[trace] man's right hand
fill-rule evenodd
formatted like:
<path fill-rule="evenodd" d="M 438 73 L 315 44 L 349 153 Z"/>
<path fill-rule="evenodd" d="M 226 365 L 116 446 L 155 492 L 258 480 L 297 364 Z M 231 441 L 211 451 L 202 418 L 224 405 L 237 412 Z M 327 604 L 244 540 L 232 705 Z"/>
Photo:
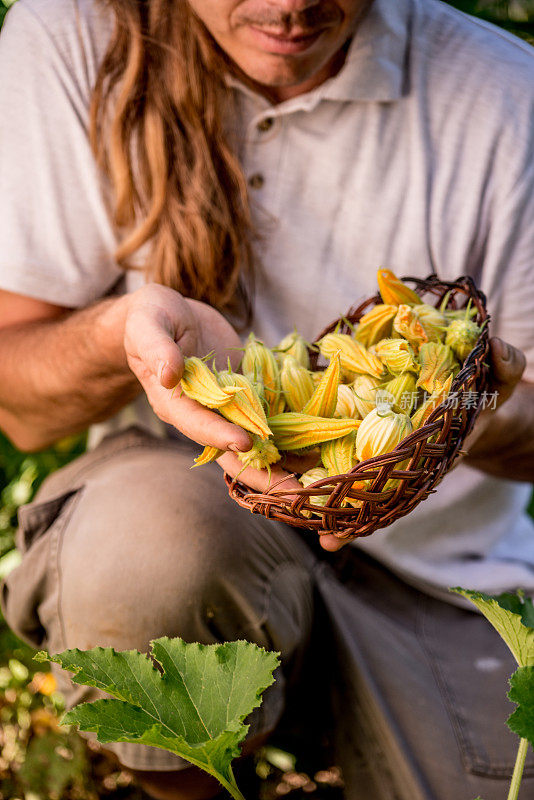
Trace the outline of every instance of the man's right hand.
<path fill-rule="evenodd" d="M 243 469 L 235 451 L 247 451 L 252 445 L 251 437 L 246 431 L 177 392 L 172 392 L 182 374 L 185 357 L 196 355 L 202 357 L 215 350 L 217 368 L 225 369 L 228 357 L 235 370 L 241 357 L 241 342 L 234 330 L 218 312 L 203 303 L 186 299 L 171 289 L 153 284 L 127 295 L 107 298 L 85 308 L 76 310 L 0 290 L 0 427 L 20 450 L 33 451 L 43 449 L 65 436 L 84 430 L 90 425 L 110 418 L 137 396 L 141 385 L 157 415 L 200 444 L 209 444 L 227 452 L 220 460 L 221 466 L 234 477 Z M 253 488 L 262 491 L 269 485 L 268 471 L 248 469 L 241 478 Z M 288 477 L 276 464 L 272 481 Z"/>
<path fill-rule="evenodd" d="M 240 475 L 242 481 L 257 491 L 266 491 L 269 486 L 279 482 L 282 489 L 300 489 L 300 484 L 278 465 L 273 465 L 270 476 L 266 470 L 244 469 L 235 453 L 250 450 L 253 438 L 244 429 L 227 421 L 219 414 L 206 408 L 177 391 L 170 391 L 178 384 L 184 368 L 184 358 L 194 355 L 202 357 L 214 350 L 217 369 L 225 369 L 229 358 L 233 369 L 237 369 L 241 356 L 241 341 L 231 325 L 213 308 L 200 302 L 184 298 L 174 290 L 154 284 L 144 287 L 131 295 L 128 300 L 129 308 L 126 319 L 124 344 L 129 366 L 140 382 L 154 411 L 160 419 L 171 424 L 189 438 L 203 445 L 211 445 L 227 452 L 217 460 L 220 466 L 232 476 Z"/>
<path fill-rule="evenodd" d="M 218 368 L 225 369 L 228 357 L 235 368 L 240 360 L 241 341 L 230 324 L 214 309 L 202 303 L 186 299 L 170 288 L 151 283 L 130 294 L 104 299 L 83 309 L 71 309 L 9 292 L 0 292 L 0 426 L 20 450 L 34 451 L 48 446 L 63 437 L 83 430 L 116 414 L 139 393 L 140 383 L 157 415 L 195 441 L 227 450 L 249 450 L 252 444 L 250 435 L 238 426 L 172 390 L 182 375 L 185 357 L 195 355 L 202 357 L 215 350 Z"/>
<path fill-rule="evenodd" d="M 128 296 L 128 308 L 125 325 L 124 346 L 129 366 L 141 384 L 154 411 L 159 418 L 175 427 L 189 438 L 203 445 L 211 445 L 222 450 L 247 451 L 252 445 L 252 438 L 246 431 L 177 391 L 171 391 L 178 383 L 183 372 L 185 358 L 193 355 L 202 357 L 214 351 L 217 369 L 225 369 L 229 358 L 233 368 L 237 367 L 241 357 L 241 342 L 236 332 L 220 313 L 206 304 L 185 298 L 173 289 L 150 283 Z"/>

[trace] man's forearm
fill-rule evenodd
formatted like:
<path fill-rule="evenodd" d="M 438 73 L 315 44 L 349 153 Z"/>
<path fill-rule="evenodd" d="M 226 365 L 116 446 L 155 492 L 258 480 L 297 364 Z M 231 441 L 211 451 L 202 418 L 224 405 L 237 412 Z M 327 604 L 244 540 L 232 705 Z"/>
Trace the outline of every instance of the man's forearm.
<path fill-rule="evenodd" d="M 493 414 L 487 418 L 487 426 L 481 436 L 468 448 L 469 454 L 466 458 L 466 463 L 497 477 L 520 481 L 534 481 L 534 384 L 522 381 L 517 386 L 510 398 Z"/>
<path fill-rule="evenodd" d="M 86 309 L 72 312 L 56 320 L 37 321 L 0 329 L 0 426 L 18 447 L 27 450 L 39 449 L 66 435 L 85 429 L 89 424 L 106 419 L 132 399 L 140 390 L 139 383 L 128 367 L 122 341 L 126 311 L 125 298 L 114 298 L 102 301 Z"/>

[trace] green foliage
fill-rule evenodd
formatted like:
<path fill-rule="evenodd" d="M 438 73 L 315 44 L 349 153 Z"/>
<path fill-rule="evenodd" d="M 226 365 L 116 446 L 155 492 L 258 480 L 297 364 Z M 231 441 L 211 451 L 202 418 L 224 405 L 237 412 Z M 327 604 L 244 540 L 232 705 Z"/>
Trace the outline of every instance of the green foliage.
<path fill-rule="evenodd" d="M 36 797 L 51 800 L 64 800 L 75 797 L 79 800 L 97 800 L 99 793 L 87 776 L 90 766 L 89 753 L 76 731 L 58 727 L 57 718 L 64 708 L 63 699 L 55 690 L 55 682 L 50 674 L 36 672 L 33 650 L 22 642 L 7 627 L 0 615 L 0 797 Z M 30 501 L 40 484 L 49 473 L 65 464 L 85 449 L 85 437 L 81 436 L 63 440 L 55 447 L 39 454 L 21 454 L 0 432 L 0 578 L 4 577 L 17 563 L 20 554 L 14 549 L 14 536 L 18 506 Z"/>
<path fill-rule="evenodd" d="M 16 0 L 0 0 L 0 28 L 2 24 L 9 8 Z"/>
<path fill-rule="evenodd" d="M 525 739 L 534 747 L 534 667 L 521 667 L 511 676 L 510 681 L 511 689 L 508 695 L 509 699 L 518 705 L 517 709 L 509 718 L 507 723 L 511 730 L 522 738 Z"/>
<path fill-rule="evenodd" d="M 254 708 L 260 705 L 262 692 L 273 683 L 273 672 L 279 662 L 277 654 L 268 652 L 249 642 L 241 641 L 215 645 L 187 644 L 181 639 L 169 639 L 165 637 L 152 641 L 151 658 L 136 651 L 116 651 L 111 648 L 95 648 L 89 651 L 71 650 L 52 656 L 42 653 L 36 656 L 37 660 L 52 660 L 73 673 L 73 682 L 96 687 L 111 694 L 115 699 L 104 699 L 80 705 L 66 714 L 64 722 L 79 725 L 81 729 L 95 732 L 101 742 L 121 741 L 139 743 L 163 748 L 181 756 L 215 777 L 236 798 L 243 800 L 234 779 L 231 763 L 240 753 L 239 744 L 244 740 L 248 727 L 243 721 Z"/>
<path fill-rule="evenodd" d="M 521 737 L 507 800 L 517 800 L 525 763 L 528 744 L 534 747 L 534 626 L 534 605 L 530 598 L 526 598 L 522 592 L 515 594 L 504 593 L 498 596 L 490 596 L 483 593 L 467 590 L 458 587 L 451 590 L 472 602 L 493 626 L 501 636 L 511 651 L 519 666 L 510 679 L 511 690 L 508 694 L 509 699 L 519 705 L 507 721 L 509 728 Z"/>
<path fill-rule="evenodd" d="M 520 667 L 534 666 L 534 608 L 531 598 L 525 598 L 520 592 L 516 595 L 507 593 L 494 597 L 482 593 L 462 589 L 458 587 L 450 590 L 463 596 L 475 605 L 494 627 L 506 643 Z"/>
<path fill-rule="evenodd" d="M 64 465 L 85 450 L 85 436 L 69 437 L 58 442 L 55 447 L 39 453 L 29 454 L 19 452 L 0 431 L 0 573 L 7 571 L 2 568 L 2 557 L 14 547 L 14 533 L 16 525 L 16 515 L 19 506 L 29 502 L 47 475 Z"/>
<path fill-rule="evenodd" d="M 55 678 L 48 672 L 36 671 L 36 664 L 33 659 L 34 651 L 17 641 L 13 634 L 8 634 L 6 629 L 2 634 L 0 644 L 1 663 L 0 670 L 0 798 L 25 798 L 29 800 L 123 800 L 145 800 L 147 796 L 130 787 L 134 778 L 119 767 L 111 756 L 107 755 L 96 742 L 88 745 L 73 728 L 59 725 L 58 718 L 64 711 L 64 698 L 57 692 Z"/>
<path fill-rule="evenodd" d="M 510 593 L 503 593 L 496 598 L 501 608 L 505 609 L 521 617 L 522 624 L 530 629 L 534 629 L 534 605 L 530 597 L 525 597 L 524 592 L 518 592 L 514 594 Z"/>
<path fill-rule="evenodd" d="M 464 12 L 479 17 L 502 27 L 534 44 L 534 0 L 446 0 L 452 5 Z"/>
<path fill-rule="evenodd" d="M 41 736 L 33 738 L 28 747 L 25 760 L 20 769 L 18 776 L 22 784 L 28 791 L 41 797 L 54 798 L 62 798 L 67 788 L 72 787 L 78 792 L 82 792 L 88 776 L 88 763 L 83 742 L 78 737 L 70 735 L 63 743 L 58 744 L 58 735 L 53 731 L 48 731 Z"/>
<path fill-rule="evenodd" d="M 0 774 L 1 797 L 22 797 L 27 792 L 54 800 L 59 800 L 67 786 L 82 786 L 87 767 L 80 750 L 83 744 L 73 731 L 58 729 L 57 717 L 64 709 L 63 699 L 57 692 L 54 678 L 48 673 L 39 672 L 31 674 L 28 664 L 32 654 L 30 650 L 16 648 L 4 666 L 0 666 L 0 716 L 1 722 L 0 743 L 1 747 Z M 50 776 L 45 774 L 47 768 L 51 770 Z M 72 772 L 75 765 L 76 775 Z"/>

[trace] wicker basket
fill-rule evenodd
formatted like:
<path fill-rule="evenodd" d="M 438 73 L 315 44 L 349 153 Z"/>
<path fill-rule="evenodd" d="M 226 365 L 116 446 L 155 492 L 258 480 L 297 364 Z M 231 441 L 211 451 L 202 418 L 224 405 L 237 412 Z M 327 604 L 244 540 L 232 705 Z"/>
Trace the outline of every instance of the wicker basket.
<path fill-rule="evenodd" d="M 253 492 L 241 482 L 225 475 L 230 495 L 237 503 L 255 513 L 306 529 L 331 532 L 344 539 L 366 536 L 388 525 L 410 512 L 431 493 L 453 464 L 482 407 L 488 384 L 487 358 L 489 349 L 488 322 L 485 297 L 467 276 L 450 283 L 439 281 L 435 274 L 426 279 L 403 278 L 415 284 L 415 290 L 429 302 L 428 294 L 432 296 L 437 307 L 449 291 L 448 309 L 463 308 L 470 298 L 477 311 L 477 324 L 485 323 L 478 341 L 453 382 L 451 390 L 460 401 L 457 408 L 445 403 L 435 408 L 425 424 L 404 439 L 392 452 L 360 462 L 348 473 L 322 479 L 301 490 L 286 489 L 283 483 L 274 484 L 265 494 Z M 356 324 L 365 312 L 383 300 L 377 295 L 349 311 L 344 319 Z M 325 507 L 310 504 L 310 497 L 329 494 Z M 317 340 L 335 329 L 340 321 L 336 320 L 318 336 Z M 366 490 L 352 488 L 355 481 L 368 481 Z M 347 497 L 361 502 L 358 508 L 344 502 Z M 339 332 L 350 333 L 350 327 L 343 321 Z M 317 368 L 317 353 L 310 353 L 313 368 Z M 396 481 L 393 488 L 384 488 L 391 479 Z M 467 396 L 471 402 L 462 401 Z"/>

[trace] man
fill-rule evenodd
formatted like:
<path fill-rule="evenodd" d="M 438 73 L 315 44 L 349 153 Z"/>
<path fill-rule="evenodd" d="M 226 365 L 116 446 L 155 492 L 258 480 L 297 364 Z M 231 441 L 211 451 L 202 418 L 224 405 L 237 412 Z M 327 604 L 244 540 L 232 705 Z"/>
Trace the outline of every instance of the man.
<path fill-rule="evenodd" d="M 524 512 L 534 465 L 533 205 L 534 201 L 534 60 L 528 46 L 431 0 L 212 0 L 93 3 L 88 0 L 18 0 L 0 41 L 0 195 L 4 200 L 0 238 L 1 332 L 0 424 L 17 445 L 30 451 L 92 424 L 95 449 L 50 479 L 36 503 L 21 513 L 22 566 L 6 581 L 3 600 L 6 617 L 17 633 L 52 650 L 99 645 L 146 650 L 149 639 L 166 634 L 207 642 L 243 637 L 282 651 L 283 669 L 253 723 L 251 750 L 276 726 L 290 690 L 303 672 L 314 619 L 314 586 L 329 609 L 347 677 L 344 711 L 350 746 L 371 744 L 367 769 L 348 781 L 347 797 L 500 798 L 514 758 L 514 737 L 507 738 L 500 701 L 512 663 L 482 618 L 448 603 L 450 584 L 492 591 L 534 586 L 534 531 Z M 184 437 L 227 450 L 219 464 L 234 475 L 240 466 L 235 451 L 249 449 L 249 435 L 187 399 L 170 396 L 188 354 L 236 357 L 237 333 L 213 305 L 235 320 L 238 277 L 255 268 L 252 329 L 272 345 L 294 325 L 309 338 L 358 299 L 373 293 L 379 265 L 423 277 L 433 270 L 446 280 L 470 273 L 488 295 L 493 326 L 492 368 L 502 407 L 486 419 L 466 459 L 414 513 L 350 550 L 343 576 L 332 556 L 328 568 L 307 535 L 241 511 L 229 501 L 215 465 L 190 473 L 193 450 Z M 115 751 L 155 798 L 204 798 L 218 791 L 214 784 L 167 753 L 120 743 Z M 94 695 L 62 679 L 69 704 Z M 132 420 L 159 432 L 166 422 L 166 438 L 124 429 Z M 253 487 L 266 486 L 266 476 L 249 470 L 241 477 Z M 341 543 L 328 533 L 319 539 L 324 550 L 337 550 Z M 141 267 L 155 283 L 145 286 L 141 272 L 120 266 Z M 485 679 L 469 683 L 477 669 Z"/>

